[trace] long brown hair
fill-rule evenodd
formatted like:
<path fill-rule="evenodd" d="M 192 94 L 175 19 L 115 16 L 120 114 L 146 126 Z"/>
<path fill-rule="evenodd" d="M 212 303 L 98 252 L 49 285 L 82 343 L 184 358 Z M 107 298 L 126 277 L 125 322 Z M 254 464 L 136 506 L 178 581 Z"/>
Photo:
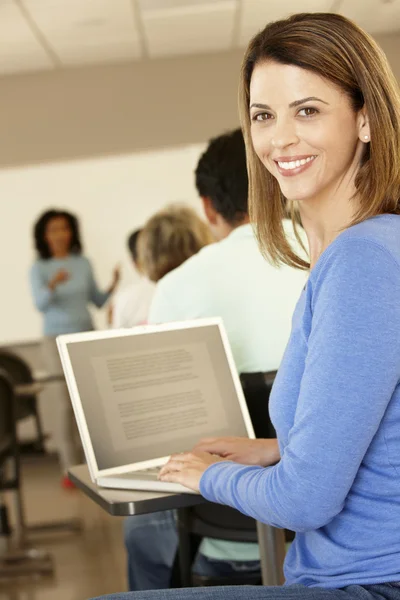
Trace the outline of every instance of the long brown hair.
<path fill-rule="evenodd" d="M 399 88 L 384 53 L 372 38 L 352 22 L 341 15 L 330 13 L 304 13 L 271 23 L 251 40 L 243 59 L 239 92 L 239 109 L 246 146 L 249 178 L 249 210 L 262 252 L 276 264 L 282 263 L 301 268 L 309 268 L 308 264 L 294 253 L 285 237 L 282 222 L 286 209 L 286 201 L 275 178 L 267 171 L 254 151 L 251 141 L 249 107 L 251 78 L 255 65 L 267 60 L 287 65 L 294 65 L 315 73 L 333 83 L 347 94 L 356 112 L 365 106 L 369 119 L 371 140 L 366 149 L 355 182 L 356 188 L 361 200 L 361 206 L 351 224 L 355 224 L 380 213 L 400 213 L 400 99 Z"/>

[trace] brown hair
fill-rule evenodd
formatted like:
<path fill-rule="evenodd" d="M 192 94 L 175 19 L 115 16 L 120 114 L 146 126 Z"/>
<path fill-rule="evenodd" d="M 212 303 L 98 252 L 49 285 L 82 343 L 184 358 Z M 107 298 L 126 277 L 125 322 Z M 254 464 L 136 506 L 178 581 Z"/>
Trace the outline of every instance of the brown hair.
<path fill-rule="evenodd" d="M 347 94 L 356 112 L 365 106 L 369 117 L 371 140 L 366 149 L 355 182 L 356 188 L 361 200 L 361 206 L 354 219 L 352 225 L 382 213 L 400 213 L 400 98 L 398 86 L 384 53 L 372 38 L 352 22 L 341 15 L 329 13 L 303 13 L 270 24 L 251 40 L 243 59 L 239 95 L 239 110 L 246 144 L 249 179 L 249 207 L 250 219 L 254 222 L 258 240 L 263 253 L 276 264 L 283 263 L 304 269 L 310 266 L 294 253 L 285 237 L 282 223 L 286 202 L 274 177 L 267 171 L 253 149 L 250 130 L 249 102 L 250 98 L 249 88 L 254 67 L 261 62 L 268 60 L 293 65 L 311 71 L 333 83 Z"/>
<path fill-rule="evenodd" d="M 151 280 L 156 282 L 169 272 L 176 268 L 206 245 L 213 241 L 209 228 L 191 208 L 180 205 L 172 205 L 155 214 L 147 223 L 140 234 L 138 243 L 139 263 L 142 269 Z"/>

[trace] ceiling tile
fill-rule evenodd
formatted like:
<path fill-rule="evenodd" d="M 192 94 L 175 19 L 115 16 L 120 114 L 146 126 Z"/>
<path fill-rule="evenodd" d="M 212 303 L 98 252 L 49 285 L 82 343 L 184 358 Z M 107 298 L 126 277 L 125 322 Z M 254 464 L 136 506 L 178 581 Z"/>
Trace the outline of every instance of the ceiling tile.
<path fill-rule="evenodd" d="M 150 57 L 167 56 L 180 54 L 199 53 L 226 50 L 232 47 L 233 34 L 237 4 L 236 0 L 224 0 L 200 5 L 148 11 L 142 13 L 142 21 L 147 45 Z"/>
<path fill-rule="evenodd" d="M 5 74 L 5 73 L 45 69 L 52 68 L 53 64 L 43 48 L 37 40 L 15 4 L 10 0 L 2 0 L 0 3 L 0 73 Z"/>
<path fill-rule="evenodd" d="M 241 21 L 239 35 L 239 46 L 247 45 L 250 40 L 255 34 L 266 26 L 268 22 L 278 20 L 299 12 L 325 12 L 330 10 L 334 0 L 304 0 L 300 3 L 296 0 L 242 0 Z"/>
<path fill-rule="evenodd" d="M 400 0 L 343 0 L 339 12 L 345 16 L 353 20 L 360 26 L 372 34 L 385 33 L 400 31 Z"/>
<path fill-rule="evenodd" d="M 161 10 L 175 8 L 179 7 L 180 8 L 191 6 L 196 6 L 207 5 L 226 2 L 230 0 L 137 0 L 139 6 L 142 11 Z"/>
<path fill-rule="evenodd" d="M 140 47 L 139 34 L 135 24 L 131 0 L 70 0 L 63 2 L 59 0 L 24 0 L 25 5 L 50 45 L 63 63 L 68 64 L 91 62 L 103 62 L 109 60 L 131 59 L 140 58 Z"/>

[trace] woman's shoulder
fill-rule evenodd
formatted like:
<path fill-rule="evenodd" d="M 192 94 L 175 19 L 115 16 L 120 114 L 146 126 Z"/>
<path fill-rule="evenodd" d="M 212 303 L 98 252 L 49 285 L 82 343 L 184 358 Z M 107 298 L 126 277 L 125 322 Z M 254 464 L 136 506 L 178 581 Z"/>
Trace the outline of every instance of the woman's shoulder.
<path fill-rule="evenodd" d="M 71 254 L 68 260 L 69 261 L 71 265 L 75 266 L 78 268 L 89 269 L 91 268 L 91 264 L 89 259 L 85 256 L 80 254 Z"/>
<path fill-rule="evenodd" d="M 30 270 L 31 273 L 41 272 L 42 270 L 46 268 L 46 266 L 49 261 L 41 258 L 37 258 L 31 265 Z"/>
<path fill-rule="evenodd" d="M 380 245 L 389 250 L 396 250 L 400 251 L 400 215 L 386 214 L 382 214 L 361 222 L 347 229 L 337 238 L 339 242 L 344 242 L 354 240 L 363 240 Z"/>
<path fill-rule="evenodd" d="M 343 284 L 344 279 L 355 280 L 364 274 L 371 277 L 381 276 L 386 272 L 391 274 L 400 280 L 400 216 L 394 215 L 380 215 L 348 228 L 339 235 L 324 252 L 311 273 L 310 279 L 320 282 L 326 278 L 339 278 Z"/>

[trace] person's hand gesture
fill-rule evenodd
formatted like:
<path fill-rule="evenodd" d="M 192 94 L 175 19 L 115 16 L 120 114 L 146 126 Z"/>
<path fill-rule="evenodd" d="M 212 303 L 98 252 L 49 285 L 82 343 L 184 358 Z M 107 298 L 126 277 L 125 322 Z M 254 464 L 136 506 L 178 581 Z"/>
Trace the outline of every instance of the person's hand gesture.
<path fill-rule="evenodd" d="M 58 285 L 67 281 L 71 278 L 69 272 L 64 269 L 59 269 L 55 274 L 51 280 L 49 282 L 48 287 L 52 290 L 54 290 Z"/>
<path fill-rule="evenodd" d="M 121 278 L 121 267 L 118 263 L 114 269 L 113 272 L 113 284 L 115 288 L 119 282 Z"/>
<path fill-rule="evenodd" d="M 114 268 L 113 272 L 112 281 L 110 286 L 108 289 L 108 293 L 111 294 L 114 292 L 120 280 L 121 276 L 121 268 L 119 264 Z"/>

